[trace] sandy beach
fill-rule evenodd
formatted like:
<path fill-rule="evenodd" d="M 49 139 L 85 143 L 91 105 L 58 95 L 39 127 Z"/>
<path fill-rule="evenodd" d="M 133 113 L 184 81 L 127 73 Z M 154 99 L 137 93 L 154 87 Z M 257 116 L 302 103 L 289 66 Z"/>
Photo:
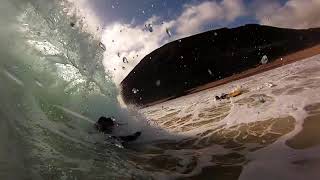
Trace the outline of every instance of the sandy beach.
<path fill-rule="evenodd" d="M 261 65 L 255 68 L 250 69 L 238 74 L 233 75 L 223 79 L 216 81 L 194 88 L 187 91 L 185 96 L 187 96 L 201 91 L 210 89 L 224 84 L 251 76 L 267 71 L 271 70 L 278 67 L 285 65 L 314 56 L 320 54 L 320 44 L 309 48 L 305 49 L 282 57 L 277 59 L 270 63 L 263 65 Z M 151 103 L 143 107 L 153 106 L 154 105 L 175 99 L 174 97 L 170 97 L 172 98 L 168 98 Z"/>
<path fill-rule="evenodd" d="M 319 45 L 312 47 L 283 57 L 277 59 L 271 63 L 265 64 L 266 65 L 261 65 L 257 67 L 229 77 L 213 82 L 207 84 L 190 90 L 188 94 L 196 93 L 197 92 L 211 88 L 237 80 L 257 74 L 288 64 L 314 56 L 318 54 L 320 54 L 320 45 Z"/>

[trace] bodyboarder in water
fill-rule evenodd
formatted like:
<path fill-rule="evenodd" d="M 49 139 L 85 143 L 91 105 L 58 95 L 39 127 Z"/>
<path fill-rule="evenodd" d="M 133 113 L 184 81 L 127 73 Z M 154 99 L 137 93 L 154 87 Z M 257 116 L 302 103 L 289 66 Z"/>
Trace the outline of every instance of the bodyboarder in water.
<path fill-rule="evenodd" d="M 96 130 L 105 134 L 112 134 L 113 131 L 116 126 L 125 125 L 123 124 L 117 123 L 113 118 L 101 116 L 103 117 L 98 118 L 100 119 L 95 123 L 95 128 Z M 123 145 L 129 142 L 135 141 L 141 134 L 139 131 L 131 135 L 123 136 L 111 136 L 111 138 L 118 140 L 120 140 L 122 144 Z"/>

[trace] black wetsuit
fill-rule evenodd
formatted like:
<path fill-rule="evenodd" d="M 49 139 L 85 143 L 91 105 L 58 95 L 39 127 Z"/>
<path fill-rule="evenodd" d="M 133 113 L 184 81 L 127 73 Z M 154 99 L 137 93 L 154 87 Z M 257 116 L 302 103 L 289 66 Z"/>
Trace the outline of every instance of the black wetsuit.
<path fill-rule="evenodd" d="M 141 134 L 141 132 L 137 132 L 132 135 L 124 136 L 113 136 L 111 137 L 117 138 L 124 142 L 128 142 L 135 141 Z"/>
<path fill-rule="evenodd" d="M 98 121 L 95 123 L 95 127 L 98 131 L 103 133 L 106 134 L 112 134 L 112 132 L 115 126 L 117 125 L 112 118 L 100 117 Z M 121 141 L 125 143 L 129 142 L 134 141 L 141 135 L 141 132 L 137 132 L 131 135 L 125 136 L 112 136 L 112 138 L 121 140 Z"/>

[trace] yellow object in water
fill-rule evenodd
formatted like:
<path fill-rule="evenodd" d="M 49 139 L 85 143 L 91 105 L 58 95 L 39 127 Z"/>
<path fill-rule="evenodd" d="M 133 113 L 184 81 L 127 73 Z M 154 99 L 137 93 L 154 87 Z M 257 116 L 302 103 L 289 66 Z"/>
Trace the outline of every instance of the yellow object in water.
<path fill-rule="evenodd" d="M 235 90 L 227 95 L 229 95 L 229 97 L 234 97 L 238 96 L 242 94 L 241 90 L 237 89 L 238 90 Z"/>

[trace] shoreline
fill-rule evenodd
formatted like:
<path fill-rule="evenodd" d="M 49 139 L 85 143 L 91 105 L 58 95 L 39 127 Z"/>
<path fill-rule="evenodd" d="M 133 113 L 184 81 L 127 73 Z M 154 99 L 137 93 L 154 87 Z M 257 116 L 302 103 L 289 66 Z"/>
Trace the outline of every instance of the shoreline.
<path fill-rule="evenodd" d="M 147 104 L 141 107 L 141 109 L 145 108 L 159 104 L 190 95 L 206 90 L 220 86 L 228 83 L 248 77 L 261 73 L 280 67 L 286 65 L 314 56 L 320 54 L 320 44 L 319 44 L 312 47 L 304 49 L 277 59 L 270 63 L 253 68 L 242 72 L 238 74 L 233 75 L 217 81 L 211 82 L 195 88 L 189 90 L 185 92 L 185 94 L 181 96 L 168 98 L 156 101 L 152 103 Z"/>

